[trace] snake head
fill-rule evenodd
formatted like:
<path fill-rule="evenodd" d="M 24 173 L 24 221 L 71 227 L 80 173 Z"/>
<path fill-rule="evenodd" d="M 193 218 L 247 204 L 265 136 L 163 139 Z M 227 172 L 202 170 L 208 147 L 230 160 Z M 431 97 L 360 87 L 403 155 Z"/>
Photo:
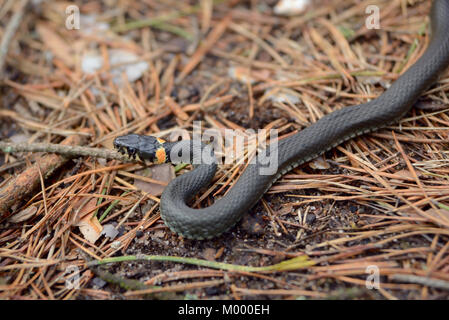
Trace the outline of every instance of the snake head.
<path fill-rule="evenodd" d="M 121 153 L 124 154 L 133 159 L 140 159 L 140 160 L 158 164 L 161 163 L 165 163 L 167 160 L 167 153 L 164 145 L 165 141 L 159 138 L 153 136 L 149 136 L 134 134 L 130 134 L 128 135 L 120 136 L 115 139 L 113 143 L 115 149 Z"/>

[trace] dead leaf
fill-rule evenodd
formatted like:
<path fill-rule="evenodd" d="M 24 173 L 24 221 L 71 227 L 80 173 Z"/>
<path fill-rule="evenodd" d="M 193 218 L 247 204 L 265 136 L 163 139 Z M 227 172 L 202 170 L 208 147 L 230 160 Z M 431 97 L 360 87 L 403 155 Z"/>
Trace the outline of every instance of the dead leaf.
<path fill-rule="evenodd" d="M 90 215 L 86 215 L 77 225 L 86 240 L 93 244 L 101 236 L 103 227 L 101 225 L 98 220 L 96 216 L 92 217 Z"/>
<path fill-rule="evenodd" d="M 175 178 L 175 174 L 173 166 L 170 164 L 162 164 L 158 165 L 155 165 L 135 173 L 136 174 L 159 181 L 166 184 Z M 159 184 L 135 179 L 134 184 L 137 188 L 154 196 L 158 196 L 162 194 L 162 193 L 165 188 L 165 184 Z"/>
<path fill-rule="evenodd" d="M 16 223 L 22 222 L 29 219 L 30 218 L 37 212 L 37 207 L 33 206 L 31 206 L 22 210 L 16 214 L 9 218 L 9 222 Z"/>
<path fill-rule="evenodd" d="M 216 250 L 212 248 L 207 248 L 203 250 L 202 254 L 203 258 L 209 261 L 215 261 Z"/>
<path fill-rule="evenodd" d="M 330 167 L 329 163 L 321 156 L 317 158 L 309 163 L 309 166 L 313 169 L 318 169 L 320 170 L 329 169 Z"/>
<path fill-rule="evenodd" d="M 93 216 L 93 208 L 95 208 L 97 203 L 97 198 L 93 198 L 87 201 L 86 203 L 86 199 L 81 199 L 76 202 L 74 206 L 74 210 L 79 210 L 78 214 L 79 222 L 75 225 L 79 227 L 79 228 L 85 239 L 91 243 L 95 243 L 95 242 L 101 235 L 103 227 L 99 222 L 96 216 Z"/>

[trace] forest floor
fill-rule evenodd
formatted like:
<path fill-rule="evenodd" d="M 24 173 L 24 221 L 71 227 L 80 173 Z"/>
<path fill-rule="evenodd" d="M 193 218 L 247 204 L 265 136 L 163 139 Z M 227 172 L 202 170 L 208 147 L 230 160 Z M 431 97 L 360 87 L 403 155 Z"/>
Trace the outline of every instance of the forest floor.
<path fill-rule="evenodd" d="M 192 169 L 168 164 L 154 166 L 88 157 L 67 158 L 45 153 L 0 153 L 0 298 L 5 299 L 349 299 L 447 299 L 449 295 L 449 72 L 445 72 L 399 123 L 348 141 L 282 176 L 235 227 L 213 240 L 187 240 L 169 230 L 160 217 L 159 204 L 162 188 L 175 176 Z M 60 143 L 111 149 L 113 138 L 129 133 L 153 135 L 169 140 L 176 134 L 188 136 L 200 120 L 201 130 L 214 129 L 223 135 L 228 128 L 249 140 L 260 129 L 277 129 L 279 140 L 302 129 L 334 110 L 363 103 L 379 96 L 422 55 L 430 40 L 429 16 L 430 1 L 378 0 L 380 29 L 368 29 L 366 8 L 374 1 L 332 0 L 312 1 L 305 11 L 288 17 L 275 12 L 276 1 L 174 1 L 34 1 L 22 8 L 23 1 L 0 0 L 0 39 L 13 30 L 4 63 L 0 63 L 0 141 L 15 143 Z M 244 170 L 246 161 L 220 165 L 213 183 L 195 205 L 206 206 L 225 194 Z M 75 30 L 77 11 L 66 11 L 68 4 L 79 4 L 80 28 Z M 16 15 L 21 15 L 17 30 L 12 25 Z M 222 155 L 231 154 L 225 143 Z M 244 160 L 251 155 L 251 149 L 244 153 Z M 96 266 L 95 261 L 110 262 Z"/>

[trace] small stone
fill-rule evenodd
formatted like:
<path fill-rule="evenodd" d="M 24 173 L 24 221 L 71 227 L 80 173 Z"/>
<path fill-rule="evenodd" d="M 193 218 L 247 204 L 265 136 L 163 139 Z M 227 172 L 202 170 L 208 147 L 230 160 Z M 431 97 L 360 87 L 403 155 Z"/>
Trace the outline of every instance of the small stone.
<path fill-rule="evenodd" d="M 316 215 L 313 213 L 309 213 L 308 215 L 307 213 L 306 219 L 306 223 L 310 225 L 312 225 L 316 220 Z"/>
<path fill-rule="evenodd" d="M 143 231 L 139 230 L 136 232 L 136 237 L 140 238 L 141 237 L 144 235 Z"/>
<path fill-rule="evenodd" d="M 218 287 L 209 287 L 205 289 L 205 291 L 208 296 L 215 295 L 219 294 L 220 291 Z"/>
<path fill-rule="evenodd" d="M 107 224 L 103 226 L 103 229 L 100 235 L 104 235 L 106 237 L 110 238 L 111 240 L 115 239 L 115 238 L 119 233 L 119 231 L 115 228 L 113 224 Z"/>
<path fill-rule="evenodd" d="M 96 277 L 92 280 L 92 284 L 95 288 L 99 289 L 103 288 L 105 286 L 107 282 L 102 279 L 98 277 Z"/>

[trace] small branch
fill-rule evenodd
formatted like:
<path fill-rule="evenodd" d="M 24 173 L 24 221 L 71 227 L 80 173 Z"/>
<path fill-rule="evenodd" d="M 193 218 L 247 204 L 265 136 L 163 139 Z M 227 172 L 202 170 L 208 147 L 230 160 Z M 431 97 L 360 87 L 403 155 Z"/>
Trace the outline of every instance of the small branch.
<path fill-rule="evenodd" d="M 29 0 L 21 0 L 16 12 L 15 12 L 6 28 L 4 35 L 0 44 L 0 81 L 3 77 L 3 68 L 10 43 L 22 19 L 25 8 Z"/>
<path fill-rule="evenodd" d="M 77 146 L 55 144 L 37 143 L 30 144 L 24 143 L 17 143 L 17 144 L 0 141 L 0 151 L 5 153 L 28 152 L 41 152 L 54 153 L 62 155 L 70 158 L 84 156 L 91 156 L 97 158 L 113 159 L 125 162 L 130 160 L 128 156 L 123 155 L 116 151 L 107 149 L 94 148 Z"/>
<path fill-rule="evenodd" d="M 437 288 L 447 290 L 449 290 L 449 282 L 447 281 L 425 277 L 413 275 L 394 274 L 391 278 L 395 281 L 400 282 L 404 282 L 424 285 L 425 286 Z"/>

